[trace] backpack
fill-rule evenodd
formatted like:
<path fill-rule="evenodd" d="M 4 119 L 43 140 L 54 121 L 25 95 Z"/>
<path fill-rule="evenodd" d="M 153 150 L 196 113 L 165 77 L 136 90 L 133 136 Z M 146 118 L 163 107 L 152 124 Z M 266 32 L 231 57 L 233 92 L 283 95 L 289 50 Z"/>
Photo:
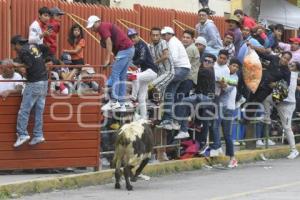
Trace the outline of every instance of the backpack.
<path fill-rule="evenodd" d="M 281 81 L 277 81 L 275 87 L 273 89 L 272 94 L 272 98 L 275 103 L 279 103 L 283 101 L 284 99 L 288 97 L 289 90 L 288 89 L 288 85 L 286 81 L 284 80 L 279 80 Z"/>

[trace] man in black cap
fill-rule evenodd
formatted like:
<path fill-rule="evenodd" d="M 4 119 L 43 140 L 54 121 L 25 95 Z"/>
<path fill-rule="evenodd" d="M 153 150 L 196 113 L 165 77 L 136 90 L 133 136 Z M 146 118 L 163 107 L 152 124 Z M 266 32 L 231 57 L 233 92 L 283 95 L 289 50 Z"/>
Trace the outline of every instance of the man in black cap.
<path fill-rule="evenodd" d="M 43 115 L 48 87 L 48 77 L 44 59 L 48 56 L 48 48 L 42 45 L 28 44 L 28 40 L 21 37 L 20 34 L 12 37 L 11 41 L 12 47 L 17 53 L 20 63 L 13 63 L 17 67 L 24 67 L 26 70 L 26 74 L 27 82 L 25 88 L 23 92 L 23 96 L 17 120 L 17 134 L 18 138 L 14 145 L 16 148 L 27 142 L 30 138 L 27 130 L 28 122 L 31 110 L 34 109 L 35 117 L 35 122 L 33 132 L 34 138 L 30 141 L 29 145 L 34 145 L 45 141 L 43 134 Z"/>

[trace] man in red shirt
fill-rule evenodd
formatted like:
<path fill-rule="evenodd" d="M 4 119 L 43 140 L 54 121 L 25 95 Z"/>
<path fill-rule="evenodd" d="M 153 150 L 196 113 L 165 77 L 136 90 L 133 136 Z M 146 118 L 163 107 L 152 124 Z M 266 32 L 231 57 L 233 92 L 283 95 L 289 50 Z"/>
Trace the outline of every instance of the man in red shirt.
<path fill-rule="evenodd" d="M 51 34 L 47 37 L 44 38 L 44 44 L 49 47 L 49 50 L 51 54 L 55 55 L 57 51 L 57 37 L 59 33 L 60 29 L 61 17 L 65 13 L 62 11 L 57 7 L 54 7 L 50 9 L 49 8 L 51 17 L 48 23 L 48 29 L 50 29 L 52 30 Z"/>
<path fill-rule="evenodd" d="M 87 27 L 88 28 L 97 33 L 98 33 L 101 39 L 101 46 L 106 49 L 106 56 L 104 66 L 107 66 L 111 64 L 111 55 L 115 55 L 115 60 L 112 64 L 112 70 L 110 79 L 112 83 L 112 95 L 111 100 L 109 103 L 102 107 L 102 110 L 119 109 L 122 111 L 126 111 L 125 105 L 126 85 L 125 81 L 127 80 L 127 70 L 132 60 L 134 54 L 134 50 L 133 43 L 123 31 L 116 25 L 112 23 L 106 22 L 101 22 L 100 18 L 93 15 L 88 18 Z"/>
<path fill-rule="evenodd" d="M 234 15 L 239 19 L 242 26 L 243 27 L 249 27 L 251 29 L 257 26 L 257 25 L 254 19 L 246 15 L 241 9 L 238 9 L 234 11 Z"/>

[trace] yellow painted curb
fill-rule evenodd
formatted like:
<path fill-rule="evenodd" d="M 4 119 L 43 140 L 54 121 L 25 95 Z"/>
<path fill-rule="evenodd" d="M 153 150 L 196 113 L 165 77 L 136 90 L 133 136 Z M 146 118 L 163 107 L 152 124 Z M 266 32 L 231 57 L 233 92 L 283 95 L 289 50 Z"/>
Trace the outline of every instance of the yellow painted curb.
<path fill-rule="evenodd" d="M 5 185 L 0 185 L 0 199 L 4 199 L 12 197 L 16 197 L 29 194 L 47 192 L 60 189 L 72 189 L 86 186 L 97 185 L 108 183 L 112 182 L 112 178 L 114 174 L 113 170 L 102 170 L 104 171 L 86 173 L 74 175 L 69 175 L 58 177 L 48 178 L 30 181 L 25 181 L 17 182 Z M 225 164 L 228 162 L 228 158 L 224 157 L 215 157 L 213 158 L 194 158 L 186 160 L 179 160 L 149 165 L 146 167 L 143 173 L 152 176 L 156 176 L 163 175 L 185 171 L 201 169 L 204 165 Z M 289 149 L 288 146 L 275 148 L 260 150 L 248 150 L 240 151 L 236 153 L 236 157 L 240 163 L 254 162 L 255 161 L 261 160 L 262 153 L 266 158 L 271 158 L 273 159 L 286 157 L 289 153 Z M 297 145 L 298 149 L 300 148 L 300 145 Z"/>

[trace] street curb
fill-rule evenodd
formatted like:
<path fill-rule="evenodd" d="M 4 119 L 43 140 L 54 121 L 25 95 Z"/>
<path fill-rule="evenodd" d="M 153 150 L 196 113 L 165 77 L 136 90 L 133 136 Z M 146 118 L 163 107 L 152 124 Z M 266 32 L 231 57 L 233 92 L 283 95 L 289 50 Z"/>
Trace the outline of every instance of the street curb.
<path fill-rule="evenodd" d="M 81 174 L 72 175 L 68 175 L 60 177 L 56 177 L 40 179 L 31 181 L 22 181 L 8 184 L 0 185 L 0 199 L 4 199 L 37 193 L 49 192 L 49 191 L 65 189 L 74 189 L 86 186 L 98 185 L 102 184 L 111 183 L 114 172 L 113 170 L 103 170 L 98 172 L 92 172 Z M 179 160 L 149 165 L 146 167 L 143 173 L 152 176 L 156 176 L 163 175 L 185 171 L 196 170 L 201 168 L 206 165 L 225 164 L 228 162 L 228 158 L 224 157 L 216 157 L 212 158 L 194 158 L 186 160 Z M 282 158 L 286 157 L 289 153 L 289 146 L 283 147 L 278 147 L 270 149 L 258 150 L 244 150 L 236 153 L 236 157 L 240 163 L 247 163 L 262 160 L 262 155 L 269 159 L 275 159 Z M 300 147 L 300 145 L 297 145 L 298 150 Z"/>

